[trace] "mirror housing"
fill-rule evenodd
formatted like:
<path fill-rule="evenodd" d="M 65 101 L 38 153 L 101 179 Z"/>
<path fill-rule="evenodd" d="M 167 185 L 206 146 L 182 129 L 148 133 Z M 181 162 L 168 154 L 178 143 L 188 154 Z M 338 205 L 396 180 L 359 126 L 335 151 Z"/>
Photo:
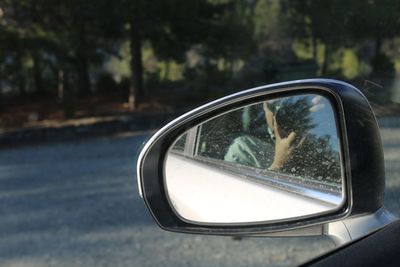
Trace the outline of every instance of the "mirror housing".
<path fill-rule="evenodd" d="M 341 81 L 325 79 L 311 79 L 267 85 L 243 91 L 217 100 L 193 110 L 172 121 L 152 136 L 143 148 L 139 156 L 137 164 L 137 176 L 140 193 L 153 217 L 159 226 L 165 230 L 190 233 L 226 235 L 254 235 L 280 233 L 291 230 L 302 229 L 316 229 L 312 234 L 320 234 L 325 230 L 321 231 L 315 227 L 368 214 L 374 214 L 383 208 L 384 190 L 385 189 L 383 151 L 377 122 L 370 105 L 365 97 L 358 89 Z M 236 224 L 224 223 L 220 224 L 188 222 L 177 215 L 168 199 L 164 177 L 165 173 L 164 167 L 167 153 L 169 149 L 179 136 L 193 127 L 211 118 L 240 106 L 269 98 L 285 97 L 298 93 L 323 95 L 330 99 L 338 122 L 337 126 L 342 146 L 342 151 L 346 196 L 341 208 L 330 212 L 309 217 L 267 222 L 243 223 Z M 303 235 L 304 231 L 300 231 L 298 235 Z"/>

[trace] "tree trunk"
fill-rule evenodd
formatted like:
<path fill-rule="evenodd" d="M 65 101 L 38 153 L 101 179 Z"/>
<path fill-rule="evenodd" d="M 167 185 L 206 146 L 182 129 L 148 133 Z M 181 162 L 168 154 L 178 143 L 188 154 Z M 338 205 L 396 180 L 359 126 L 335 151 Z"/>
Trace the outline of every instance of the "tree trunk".
<path fill-rule="evenodd" d="M 34 82 L 35 90 L 36 94 L 41 95 L 43 94 L 42 80 L 41 71 L 40 58 L 37 51 L 34 51 L 32 55 L 33 63 L 33 70 Z"/>
<path fill-rule="evenodd" d="M 374 56 L 375 58 L 380 55 L 382 44 L 382 38 L 379 36 L 377 36 L 375 42 L 375 47 Z"/>
<path fill-rule="evenodd" d="M 140 33 L 137 28 L 137 23 L 130 23 L 130 47 L 131 59 L 130 63 L 131 73 L 129 93 L 129 100 L 128 100 L 130 108 L 133 110 L 137 107 L 138 102 L 140 101 L 143 94 L 143 72 L 141 42 L 141 38 Z"/>
<path fill-rule="evenodd" d="M 163 76 L 164 81 L 168 80 L 169 79 L 170 69 L 170 63 L 168 59 L 165 61 L 165 67 L 164 78 Z"/>
<path fill-rule="evenodd" d="M 371 63 L 372 67 L 372 74 L 376 74 L 379 73 L 379 66 L 376 65 L 379 65 L 379 57 L 381 52 L 382 44 L 382 38 L 378 35 L 375 40 L 375 44 L 374 55 Z"/>
<path fill-rule="evenodd" d="M 250 5 L 250 14 L 253 18 L 255 15 L 255 13 L 257 5 L 258 0 L 251 0 L 253 1 L 248 1 Z"/>
<path fill-rule="evenodd" d="M 17 67 L 17 77 L 18 81 L 17 82 L 20 95 L 26 95 L 26 81 L 24 72 L 23 61 L 23 55 L 22 48 L 19 47 L 17 51 L 17 57 L 16 61 Z"/>
<path fill-rule="evenodd" d="M 328 63 L 329 59 L 329 48 L 328 44 L 325 44 L 324 53 L 323 62 L 321 70 L 321 74 L 322 76 L 326 75 L 328 67 L 329 61 Z"/>
<path fill-rule="evenodd" d="M 86 31 L 85 27 L 84 25 L 80 25 L 78 31 L 78 35 L 79 41 L 77 49 L 77 60 L 78 82 L 78 86 L 80 94 L 86 95 L 90 93 L 91 89 L 89 70 L 89 63 L 87 54 Z"/>
<path fill-rule="evenodd" d="M 62 104 L 64 101 L 65 88 L 64 87 L 64 71 L 61 69 L 59 69 L 57 75 L 57 99 L 59 104 Z"/>
<path fill-rule="evenodd" d="M 17 81 L 16 82 L 19 92 L 20 95 L 26 95 L 26 81 L 25 77 L 23 60 L 24 58 L 24 49 L 22 43 L 22 37 L 18 36 L 16 44 L 16 52 L 15 56 L 16 56 L 15 60 L 16 66 L 16 77 Z M 14 18 L 16 22 L 20 21 L 20 11 L 18 7 L 18 1 L 12 1 L 11 3 L 12 11 L 14 14 Z M 15 25 L 19 28 L 20 24 Z"/>
<path fill-rule="evenodd" d="M 314 34 L 312 36 L 312 56 L 314 61 L 317 62 L 317 40 Z"/>
<path fill-rule="evenodd" d="M 84 58 L 78 59 L 78 64 L 77 68 L 78 74 L 78 85 L 79 91 L 81 95 L 87 95 L 90 93 L 91 89 L 89 74 L 89 71 L 87 59 Z"/>

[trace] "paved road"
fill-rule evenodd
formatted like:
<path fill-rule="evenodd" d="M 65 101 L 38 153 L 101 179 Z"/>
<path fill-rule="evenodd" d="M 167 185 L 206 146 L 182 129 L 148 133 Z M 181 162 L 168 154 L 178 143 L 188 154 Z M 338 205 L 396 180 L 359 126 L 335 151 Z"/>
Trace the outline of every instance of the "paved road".
<path fill-rule="evenodd" d="M 7 266 L 186 266 L 286 266 L 295 265 L 332 248 L 334 244 L 327 238 L 320 237 L 308 238 L 246 238 L 238 241 L 228 237 L 199 236 L 170 233 L 161 230 L 154 224 L 137 193 L 135 170 L 136 154 L 147 135 L 136 135 L 102 138 L 83 141 L 1 150 L 0 157 L 0 266 Z M 400 129 L 384 129 L 382 135 L 384 140 L 387 171 L 387 206 L 400 216 Z"/>

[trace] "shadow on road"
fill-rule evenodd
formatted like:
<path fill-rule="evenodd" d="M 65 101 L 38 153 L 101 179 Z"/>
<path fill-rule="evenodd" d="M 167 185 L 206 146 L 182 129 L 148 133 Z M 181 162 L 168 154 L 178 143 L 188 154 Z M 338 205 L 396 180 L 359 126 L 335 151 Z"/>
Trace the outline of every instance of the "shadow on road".
<path fill-rule="evenodd" d="M 129 236 L 125 229 L 138 229 L 149 225 L 153 226 L 153 222 L 138 195 L 135 173 L 136 154 L 146 136 L 132 138 L 98 139 L 86 143 L 74 144 L 66 148 L 57 145 L 42 147 L 33 147 L 22 150 L 4 150 L 0 152 L 0 237 L 0 255 L 1 259 L 47 253 L 59 249 L 72 242 L 77 246 L 83 246 L 89 239 L 90 235 L 106 235 L 110 233 L 108 243 L 113 241 L 112 235 L 122 231 Z"/>

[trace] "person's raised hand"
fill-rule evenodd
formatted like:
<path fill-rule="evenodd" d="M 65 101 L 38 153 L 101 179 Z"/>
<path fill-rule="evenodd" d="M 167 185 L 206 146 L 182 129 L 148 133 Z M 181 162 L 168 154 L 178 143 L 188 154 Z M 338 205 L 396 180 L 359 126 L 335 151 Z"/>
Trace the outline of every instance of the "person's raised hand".
<path fill-rule="evenodd" d="M 282 137 L 279 131 L 279 127 L 276 121 L 276 119 L 274 116 L 273 127 L 275 138 L 275 151 L 274 160 L 270 167 L 269 166 L 269 170 L 273 170 L 275 171 L 279 170 L 283 167 L 290 157 L 295 149 L 299 147 L 304 143 L 305 137 L 303 137 L 299 144 L 295 146 L 293 144 L 294 139 L 295 141 L 296 134 L 293 130 L 287 137 Z"/>

